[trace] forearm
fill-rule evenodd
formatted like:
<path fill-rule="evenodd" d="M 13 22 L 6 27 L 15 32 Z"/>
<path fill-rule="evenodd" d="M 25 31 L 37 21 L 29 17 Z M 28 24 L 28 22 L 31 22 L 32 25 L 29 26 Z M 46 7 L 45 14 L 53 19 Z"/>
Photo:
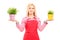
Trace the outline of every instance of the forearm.
<path fill-rule="evenodd" d="M 23 24 L 19 24 L 19 22 L 16 22 L 16 27 L 22 32 L 24 29 L 24 25 Z"/>
<path fill-rule="evenodd" d="M 42 31 L 43 31 L 43 30 L 46 26 L 46 25 L 49 23 L 45 22 L 43 24 L 39 26 L 39 30 Z"/>

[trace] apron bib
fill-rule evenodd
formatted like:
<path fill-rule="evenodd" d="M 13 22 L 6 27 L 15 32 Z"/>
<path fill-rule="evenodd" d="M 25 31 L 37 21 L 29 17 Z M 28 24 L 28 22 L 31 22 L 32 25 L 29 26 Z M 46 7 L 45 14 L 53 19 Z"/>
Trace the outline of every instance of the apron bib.
<path fill-rule="evenodd" d="M 31 20 L 27 19 L 25 27 L 25 32 L 23 40 L 39 40 L 38 32 L 37 31 L 38 23 L 35 17 L 34 20 Z"/>

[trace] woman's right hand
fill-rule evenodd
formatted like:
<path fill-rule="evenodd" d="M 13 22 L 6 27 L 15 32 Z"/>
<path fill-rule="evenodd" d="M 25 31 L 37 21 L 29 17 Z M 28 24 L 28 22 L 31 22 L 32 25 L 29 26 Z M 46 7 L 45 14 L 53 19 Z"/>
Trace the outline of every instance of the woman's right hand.
<path fill-rule="evenodd" d="M 17 23 L 15 24 L 19 24 L 20 23 L 16 20 L 13 21 Z"/>
<path fill-rule="evenodd" d="M 19 23 L 17 20 L 9 20 L 13 22 Z"/>

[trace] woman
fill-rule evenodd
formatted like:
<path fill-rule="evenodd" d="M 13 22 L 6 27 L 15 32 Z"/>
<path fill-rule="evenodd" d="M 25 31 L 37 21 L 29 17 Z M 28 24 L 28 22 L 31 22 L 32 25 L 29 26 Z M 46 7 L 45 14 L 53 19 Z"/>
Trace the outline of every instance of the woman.
<path fill-rule="evenodd" d="M 37 29 L 39 29 L 41 31 L 45 28 L 48 23 L 46 22 L 48 21 L 44 21 L 44 22 L 41 26 L 41 21 L 39 19 L 36 15 L 35 5 L 33 4 L 28 4 L 27 11 L 27 17 L 24 17 L 22 20 L 21 24 L 20 25 L 18 21 L 15 21 L 16 23 L 17 28 L 21 31 L 23 31 L 25 28 L 25 32 L 23 40 L 40 40 L 38 34 Z"/>

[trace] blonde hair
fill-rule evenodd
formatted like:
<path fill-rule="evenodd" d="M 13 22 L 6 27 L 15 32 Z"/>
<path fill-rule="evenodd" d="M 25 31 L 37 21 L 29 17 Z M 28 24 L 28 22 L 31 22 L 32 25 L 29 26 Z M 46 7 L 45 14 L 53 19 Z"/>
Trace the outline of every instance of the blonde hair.
<path fill-rule="evenodd" d="M 29 12 L 28 11 L 29 6 L 33 6 L 35 10 L 35 13 L 34 11 L 33 16 L 36 16 L 36 9 L 34 4 L 33 3 L 29 3 L 31 4 L 28 4 L 27 9 L 27 16 L 29 16 Z"/>

